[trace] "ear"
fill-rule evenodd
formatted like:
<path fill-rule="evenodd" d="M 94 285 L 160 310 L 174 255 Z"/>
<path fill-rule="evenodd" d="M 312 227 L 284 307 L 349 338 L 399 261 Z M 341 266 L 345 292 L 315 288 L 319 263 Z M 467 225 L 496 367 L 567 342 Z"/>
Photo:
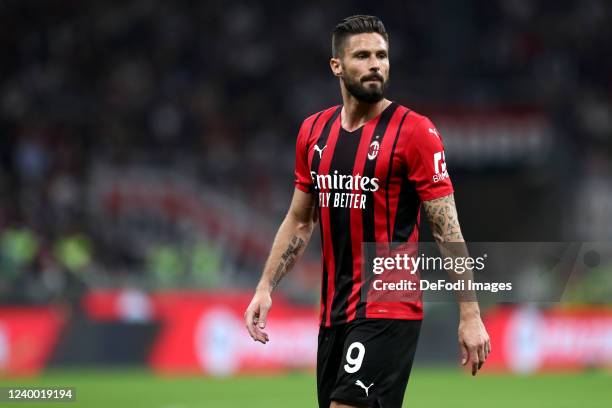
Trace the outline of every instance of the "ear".
<path fill-rule="evenodd" d="M 334 76 L 339 77 L 341 77 L 343 73 L 342 71 L 342 67 L 339 58 L 331 58 L 330 61 L 330 67 Z"/>

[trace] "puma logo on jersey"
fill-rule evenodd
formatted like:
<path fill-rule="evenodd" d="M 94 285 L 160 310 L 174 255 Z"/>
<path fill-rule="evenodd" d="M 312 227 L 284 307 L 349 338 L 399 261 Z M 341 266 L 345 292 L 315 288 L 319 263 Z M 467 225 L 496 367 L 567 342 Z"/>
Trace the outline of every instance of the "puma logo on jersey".
<path fill-rule="evenodd" d="M 431 133 L 435 135 L 435 136 L 439 138 L 439 136 L 437 132 L 437 129 L 433 128 L 429 128 L 428 130 L 430 134 Z"/>
<path fill-rule="evenodd" d="M 315 144 L 313 149 L 317 152 L 319 153 L 319 155 L 320 159 L 321 159 L 323 151 L 327 146 L 325 145 L 322 149 L 318 147 L 319 146 Z"/>
<path fill-rule="evenodd" d="M 369 388 L 375 384 L 373 383 L 371 383 L 367 388 L 365 385 L 361 380 L 356 380 L 355 385 L 356 385 L 364 389 L 367 397 L 369 396 Z"/>

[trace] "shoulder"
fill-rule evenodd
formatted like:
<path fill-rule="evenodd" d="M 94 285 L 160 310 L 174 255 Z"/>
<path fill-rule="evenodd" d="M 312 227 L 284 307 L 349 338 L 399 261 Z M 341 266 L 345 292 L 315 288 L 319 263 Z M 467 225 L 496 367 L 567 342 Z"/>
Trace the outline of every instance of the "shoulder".
<path fill-rule="evenodd" d="M 405 142 L 413 138 L 417 139 L 433 135 L 440 139 L 440 134 L 431 119 L 427 116 L 404 106 L 400 105 L 401 108 L 406 109 L 407 113 L 403 124 L 402 125 L 401 132 Z"/>
<path fill-rule="evenodd" d="M 304 144 L 308 142 L 306 141 L 313 132 L 314 127 L 318 124 L 324 123 L 328 121 L 332 116 L 335 112 L 339 111 L 340 105 L 336 105 L 312 114 L 303 120 L 298 134 L 298 139 L 302 140 Z"/>
<path fill-rule="evenodd" d="M 313 124 L 319 120 L 319 118 L 323 118 L 327 117 L 328 118 L 342 106 L 340 105 L 334 105 L 334 106 L 327 108 L 312 114 L 303 120 L 302 124 L 304 125 L 309 124 L 307 125 L 311 125 Z"/>
<path fill-rule="evenodd" d="M 320 123 L 326 123 L 335 112 L 340 110 L 341 105 L 337 105 L 331 107 L 312 114 L 303 120 L 298 133 L 298 147 L 301 147 L 307 149 L 311 142 L 309 140 L 314 133 L 315 126 L 321 127 Z"/>
<path fill-rule="evenodd" d="M 422 132 L 424 129 L 426 133 L 429 127 L 434 127 L 433 123 L 427 116 L 416 111 L 408 107 L 399 104 L 399 108 L 406 111 L 406 116 L 403 122 L 401 132 L 407 136 L 409 136 L 416 132 Z"/>
<path fill-rule="evenodd" d="M 443 150 L 443 145 L 442 136 L 434 124 L 428 116 L 409 109 L 401 129 L 401 143 L 407 151 L 416 149 L 435 150 Z"/>

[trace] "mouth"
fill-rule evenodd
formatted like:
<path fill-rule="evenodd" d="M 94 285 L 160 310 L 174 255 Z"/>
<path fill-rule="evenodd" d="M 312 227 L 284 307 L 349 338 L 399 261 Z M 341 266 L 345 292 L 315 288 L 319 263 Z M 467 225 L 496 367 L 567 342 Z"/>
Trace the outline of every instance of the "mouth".
<path fill-rule="evenodd" d="M 377 77 L 373 78 L 368 78 L 363 80 L 364 83 L 373 82 L 375 82 L 382 83 L 382 79 L 381 79 Z"/>

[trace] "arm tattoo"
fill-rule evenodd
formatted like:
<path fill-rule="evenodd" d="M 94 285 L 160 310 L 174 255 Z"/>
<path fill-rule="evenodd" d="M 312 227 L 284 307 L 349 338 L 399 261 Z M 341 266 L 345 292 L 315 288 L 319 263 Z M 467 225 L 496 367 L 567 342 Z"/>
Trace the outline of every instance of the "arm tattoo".
<path fill-rule="evenodd" d="M 463 241 L 463 237 L 461 232 L 454 200 L 454 197 L 451 193 L 450 195 L 424 202 L 424 208 L 431 227 L 434 238 L 439 242 L 444 242 Z"/>
<path fill-rule="evenodd" d="M 280 281 L 291 268 L 292 268 L 296 261 L 300 251 L 305 245 L 304 240 L 294 235 L 290 243 L 285 251 L 281 256 L 281 259 L 272 279 L 271 284 L 272 288 L 275 289 Z"/>

